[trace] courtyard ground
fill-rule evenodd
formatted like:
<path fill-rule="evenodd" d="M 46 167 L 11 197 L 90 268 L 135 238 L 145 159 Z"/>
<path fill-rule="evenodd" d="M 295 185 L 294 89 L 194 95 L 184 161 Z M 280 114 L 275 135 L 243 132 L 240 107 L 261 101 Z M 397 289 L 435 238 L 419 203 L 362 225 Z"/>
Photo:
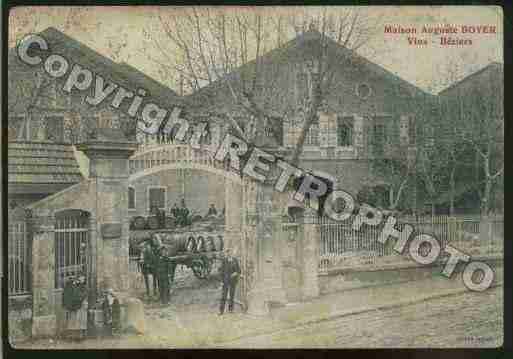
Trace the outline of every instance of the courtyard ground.
<path fill-rule="evenodd" d="M 307 302 L 273 308 L 269 317 L 254 317 L 241 312 L 239 307 L 234 314 L 217 315 L 220 292 L 220 282 L 215 274 L 208 280 L 197 280 L 188 269 L 178 270 L 176 285 L 172 295 L 172 304 L 163 308 L 154 300 L 145 302 L 146 330 L 143 335 L 122 335 L 114 338 L 88 339 L 78 342 L 41 340 L 18 344 L 18 348 L 107 348 L 111 349 L 132 348 L 201 348 L 222 347 L 243 348 L 340 347 L 472 347 L 477 346 L 492 347 L 502 345 L 503 322 L 502 266 L 496 269 L 496 286 L 482 293 L 469 292 L 458 277 L 450 280 L 441 276 L 434 276 L 428 279 L 369 288 L 356 289 L 323 296 Z"/>

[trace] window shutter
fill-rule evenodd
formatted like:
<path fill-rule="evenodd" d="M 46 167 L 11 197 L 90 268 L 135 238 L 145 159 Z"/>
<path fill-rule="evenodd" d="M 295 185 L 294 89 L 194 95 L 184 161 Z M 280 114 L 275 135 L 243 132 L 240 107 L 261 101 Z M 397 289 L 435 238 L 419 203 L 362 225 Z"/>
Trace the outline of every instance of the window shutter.
<path fill-rule="evenodd" d="M 150 209 L 156 206 L 159 208 L 165 208 L 165 189 L 163 188 L 150 188 L 149 191 L 149 207 Z"/>
<path fill-rule="evenodd" d="M 363 147 L 364 145 L 364 140 L 363 135 L 364 137 L 363 128 L 363 118 L 362 116 L 354 115 L 354 133 L 353 140 L 354 146 L 359 147 Z"/>
<path fill-rule="evenodd" d="M 328 128 L 329 134 L 329 146 L 332 147 L 336 147 L 337 145 L 337 128 L 338 130 L 337 118 L 336 114 L 331 114 L 329 117 L 329 130 Z"/>
<path fill-rule="evenodd" d="M 46 140 L 51 140 L 57 142 L 63 142 L 64 138 L 64 120 L 62 116 L 49 116 L 45 118 Z"/>
<path fill-rule="evenodd" d="M 319 113 L 319 146 L 322 147 L 328 147 L 330 144 L 329 138 L 330 140 L 329 129 L 330 131 L 329 116 L 325 113 L 320 112 L 322 113 Z"/>
<path fill-rule="evenodd" d="M 135 209 L 135 189 L 131 187 L 129 187 L 128 190 L 128 208 L 131 209 Z"/>
<path fill-rule="evenodd" d="M 415 145 L 416 141 L 416 132 L 415 119 L 413 116 L 409 116 L 408 127 L 408 143 L 411 145 Z"/>
<path fill-rule="evenodd" d="M 400 144 L 403 145 L 407 145 L 409 142 L 408 136 L 409 130 L 409 116 L 407 115 L 401 115 L 400 118 Z"/>

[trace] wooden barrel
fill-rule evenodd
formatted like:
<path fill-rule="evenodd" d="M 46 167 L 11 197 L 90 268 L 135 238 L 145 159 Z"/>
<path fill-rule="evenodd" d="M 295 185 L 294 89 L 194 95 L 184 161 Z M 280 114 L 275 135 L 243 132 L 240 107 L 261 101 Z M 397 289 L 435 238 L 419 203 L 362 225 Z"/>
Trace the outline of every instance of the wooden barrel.
<path fill-rule="evenodd" d="M 210 236 L 208 236 L 206 240 L 206 250 L 210 252 L 210 251 L 214 251 L 216 250 L 215 248 L 214 237 Z"/>
<path fill-rule="evenodd" d="M 158 217 L 156 216 L 150 216 L 147 221 L 148 225 L 149 228 L 154 230 L 160 228 L 160 221 Z"/>
<path fill-rule="evenodd" d="M 138 217 L 134 217 L 133 222 L 133 228 L 137 230 L 141 230 L 146 228 L 147 224 L 147 222 L 145 218 L 141 216 L 136 216 Z"/>
<path fill-rule="evenodd" d="M 206 247 L 205 238 L 202 236 L 198 236 L 196 240 L 197 242 L 197 252 L 205 252 L 207 250 Z"/>
<path fill-rule="evenodd" d="M 181 251 L 182 253 L 187 251 L 186 247 L 187 243 L 187 237 L 182 235 L 163 232 L 159 233 L 159 237 L 162 243 L 167 247 L 169 256 L 173 256 L 178 255 Z"/>
<path fill-rule="evenodd" d="M 129 234 L 129 242 L 135 244 L 133 245 L 138 245 L 145 241 L 149 239 L 151 239 L 151 232 L 147 231 L 130 231 Z"/>
<path fill-rule="evenodd" d="M 197 243 L 196 239 L 192 236 L 190 236 L 187 238 L 186 247 L 186 252 L 190 253 L 194 253 L 197 252 Z"/>
<path fill-rule="evenodd" d="M 183 251 L 182 248 L 183 244 L 181 242 L 181 236 L 175 235 L 168 233 L 166 233 L 166 234 L 162 236 L 165 243 L 168 249 L 168 255 L 170 256 L 174 256 Z"/>
<path fill-rule="evenodd" d="M 222 251 L 224 247 L 224 243 L 223 238 L 221 235 L 218 235 L 216 239 L 215 237 L 215 250 L 218 251 Z"/>
<path fill-rule="evenodd" d="M 175 217 L 170 216 L 166 216 L 165 219 L 165 227 L 166 229 L 170 229 L 175 228 L 176 224 L 176 220 Z"/>

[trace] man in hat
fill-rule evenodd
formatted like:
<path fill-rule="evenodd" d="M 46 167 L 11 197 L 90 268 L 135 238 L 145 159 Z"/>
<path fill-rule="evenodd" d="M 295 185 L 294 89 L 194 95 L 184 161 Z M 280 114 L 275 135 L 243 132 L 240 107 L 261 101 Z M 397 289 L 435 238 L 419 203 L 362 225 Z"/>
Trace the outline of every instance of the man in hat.
<path fill-rule="evenodd" d="M 153 289 L 153 295 L 156 295 L 157 289 L 156 263 L 156 258 L 154 249 L 150 240 L 146 240 L 144 243 L 142 252 L 141 253 L 142 267 L 141 269 L 145 284 L 147 297 L 150 297 L 149 276 L 152 275 Z"/>
<path fill-rule="evenodd" d="M 105 297 L 103 303 L 103 309 L 104 327 L 105 333 L 108 337 L 113 335 L 113 313 L 112 309 L 115 297 L 112 289 L 107 289 L 105 293 Z"/>
<path fill-rule="evenodd" d="M 175 202 L 173 206 L 170 211 L 171 215 L 177 219 L 179 216 L 180 209 L 179 208 L 176 202 Z"/>
<path fill-rule="evenodd" d="M 164 245 L 160 249 L 158 259 L 157 272 L 159 283 L 160 300 L 162 305 L 165 305 L 169 304 L 170 294 L 170 281 L 169 276 L 170 274 L 174 275 L 176 264 L 169 258 L 167 249 Z"/>
<path fill-rule="evenodd" d="M 237 283 L 241 272 L 238 260 L 233 256 L 230 249 L 226 249 L 225 253 L 220 270 L 223 283 L 222 290 L 222 294 L 220 306 L 219 315 L 222 315 L 224 312 L 228 291 L 230 296 L 229 300 L 228 309 L 230 313 L 233 312 L 234 300 L 234 296 Z"/>
<path fill-rule="evenodd" d="M 185 226 L 191 223 L 188 223 L 189 220 L 189 214 L 190 212 L 185 203 L 185 201 L 182 197 L 181 203 L 181 207 L 179 210 L 179 214 L 180 222 L 181 226 Z"/>

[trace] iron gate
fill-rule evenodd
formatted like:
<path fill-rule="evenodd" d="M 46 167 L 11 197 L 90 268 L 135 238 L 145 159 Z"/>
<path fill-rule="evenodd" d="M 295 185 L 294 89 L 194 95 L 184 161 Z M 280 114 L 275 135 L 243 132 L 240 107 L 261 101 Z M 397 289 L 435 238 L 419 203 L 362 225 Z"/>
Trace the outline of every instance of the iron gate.
<path fill-rule="evenodd" d="M 55 288 L 62 289 L 69 278 L 81 276 L 88 277 L 87 262 L 87 256 L 86 256 L 89 239 L 89 213 L 81 210 L 66 210 L 56 215 L 55 230 Z"/>
<path fill-rule="evenodd" d="M 27 225 L 25 220 L 14 220 L 9 222 L 8 243 L 8 278 L 9 282 L 8 291 L 9 295 L 15 295 L 26 294 L 30 292 L 30 279 L 31 281 L 30 269 L 31 245 L 27 230 Z"/>

